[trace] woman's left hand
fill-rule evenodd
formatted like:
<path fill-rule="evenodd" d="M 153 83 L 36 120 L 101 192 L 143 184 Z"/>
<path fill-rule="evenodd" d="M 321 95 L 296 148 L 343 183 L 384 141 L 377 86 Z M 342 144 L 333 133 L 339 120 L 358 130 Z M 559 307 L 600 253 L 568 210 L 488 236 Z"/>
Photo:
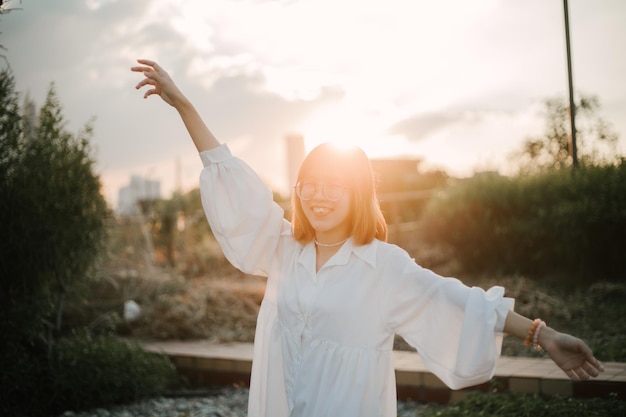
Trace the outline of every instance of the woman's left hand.
<path fill-rule="evenodd" d="M 544 329 L 539 336 L 539 343 L 545 350 L 553 361 L 573 380 L 586 380 L 592 377 L 597 377 L 604 369 L 603 365 L 595 358 L 590 348 L 581 340 L 568 334 L 561 333 L 551 329 Z"/>

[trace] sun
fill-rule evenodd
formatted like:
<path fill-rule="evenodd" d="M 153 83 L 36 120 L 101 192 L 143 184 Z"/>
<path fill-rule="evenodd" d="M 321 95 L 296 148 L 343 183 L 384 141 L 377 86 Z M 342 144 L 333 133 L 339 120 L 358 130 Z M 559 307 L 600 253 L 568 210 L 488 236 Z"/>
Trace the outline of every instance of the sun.
<path fill-rule="evenodd" d="M 307 151 L 322 143 L 329 142 L 338 147 L 343 148 L 347 148 L 357 146 L 365 149 L 367 144 L 371 144 L 375 138 L 377 129 L 374 122 L 366 118 L 357 110 L 339 103 L 324 107 L 313 114 L 305 121 L 301 127 L 301 131 L 304 137 Z"/>
<path fill-rule="evenodd" d="M 405 138 L 391 136 L 387 133 L 388 129 L 382 120 L 373 117 L 363 110 L 341 103 L 336 103 L 325 107 L 312 114 L 300 127 L 300 132 L 304 138 L 306 151 L 308 152 L 321 143 L 329 142 L 340 148 L 348 148 L 356 146 L 364 150 L 370 158 L 379 158 L 405 155 L 410 153 L 410 147 Z"/>

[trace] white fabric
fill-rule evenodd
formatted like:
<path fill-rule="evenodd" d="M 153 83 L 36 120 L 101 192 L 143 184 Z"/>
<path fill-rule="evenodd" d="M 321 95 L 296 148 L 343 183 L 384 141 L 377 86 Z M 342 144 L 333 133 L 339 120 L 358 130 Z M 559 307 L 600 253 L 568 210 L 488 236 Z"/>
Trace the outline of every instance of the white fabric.
<path fill-rule="evenodd" d="M 268 277 L 268 283 L 257 321 L 248 413 L 249 417 L 337 417 L 387 417 L 396 415 L 395 377 L 392 356 L 393 337 L 396 332 L 417 349 L 427 367 L 451 388 L 457 389 L 485 382 L 493 376 L 496 359 L 500 352 L 502 331 L 506 315 L 514 300 L 503 297 L 504 289 L 495 286 L 486 292 L 478 288 L 469 288 L 456 279 L 441 277 L 419 266 L 400 247 L 375 240 L 366 246 L 355 246 L 350 239 L 316 274 L 315 267 L 315 248 L 313 244 L 302 245 L 295 240 L 279 206 L 273 203 L 271 191 L 246 164 L 232 156 L 227 146 L 223 146 L 200 154 L 204 167 L 200 177 L 201 194 L 204 208 L 214 234 L 229 261 L 244 272 Z"/>

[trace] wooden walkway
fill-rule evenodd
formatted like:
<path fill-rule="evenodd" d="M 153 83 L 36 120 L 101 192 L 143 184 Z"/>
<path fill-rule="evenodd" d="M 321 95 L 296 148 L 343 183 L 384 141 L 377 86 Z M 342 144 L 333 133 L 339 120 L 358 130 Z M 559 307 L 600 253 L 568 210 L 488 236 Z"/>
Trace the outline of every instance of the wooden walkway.
<path fill-rule="evenodd" d="M 626 363 L 604 362 L 605 372 L 598 378 L 587 381 L 572 381 L 549 359 L 501 357 L 498 361 L 494 378 L 492 382 L 469 388 L 455 391 L 451 390 L 425 368 L 418 354 L 414 352 L 394 351 L 394 357 L 398 398 L 403 399 L 412 399 L 418 401 L 444 403 L 461 400 L 470 392 L 478 390 L 487 391 L 496 388 L 500 391 L 521 394 L 536 394 L 544 396 L 558 395 L 579 398 L 604 397 L 616 394 L 618 398 L 626 400 Z M 169 356 L 181 374 L 194 386 L 198 387 L 216 384 L 235 384 L 245 386 L 249 385 L 253 349 L 252 344 L 242 343 L 216 344 L 204 341 L 160 342 L 142 343 L 146 350 L 162 353 Z"/>

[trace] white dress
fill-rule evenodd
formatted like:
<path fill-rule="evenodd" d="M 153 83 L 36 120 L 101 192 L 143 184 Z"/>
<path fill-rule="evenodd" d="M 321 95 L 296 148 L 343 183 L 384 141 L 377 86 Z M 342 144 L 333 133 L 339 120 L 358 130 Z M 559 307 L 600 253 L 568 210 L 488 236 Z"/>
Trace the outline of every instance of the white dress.
<path fill-rule="evenodd" d="M 405 251 L 396 246 L 376 240 L 367 245 L 357 246 L 349 239 L 316 274 L 314 243 L 302 245 L 293 238 L 290 223 L 284 219 L 282 209 L 272 201 L 272 193 L 248 165 L 232 156 L 227 145 L 199 154 L 205 167 L 199 177 L 203 206 L 213 232 L 228 260 L 244 272 L 268 277 L 268 282 L 257 320 L 248 411 L 249 417 L 390 417 L 396 415 L 395 377 L 392 358 L 393 334 L 398 334 L 417 350 L 428 369 L 454 390 L 488 381 L 492 377 L 501 346 L 501 334 L 507 312 L 513 307 L 513 299 L 503 298 L 504 288 L 494 287 L 485 292 L 479 288 L 469 288 L 456 279 L 442 277 L 417 265 Z"/>

